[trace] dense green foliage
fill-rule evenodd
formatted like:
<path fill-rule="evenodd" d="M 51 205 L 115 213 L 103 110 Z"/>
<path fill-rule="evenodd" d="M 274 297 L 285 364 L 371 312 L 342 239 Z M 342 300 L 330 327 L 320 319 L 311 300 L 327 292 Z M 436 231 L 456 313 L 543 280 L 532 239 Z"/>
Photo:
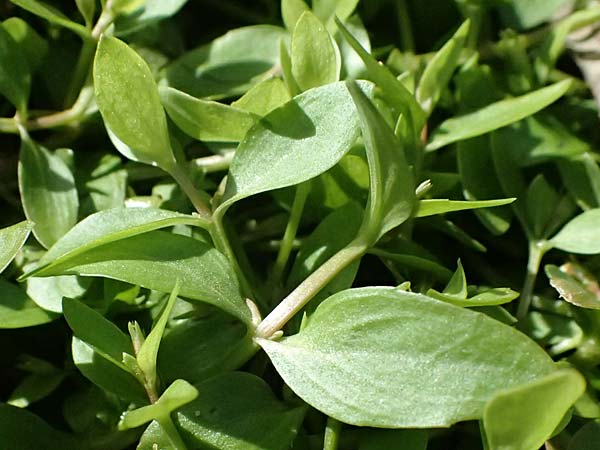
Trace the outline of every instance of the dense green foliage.
<path fill-rule="evenodd" d="M 0 208 L 0 343 L 0 448 L 10 450 L 449 450 L 600 450 L 600 286 L 600 188 L 597 65 L 582 48 L 597 41 L 600 6 L 597 0 L 261 0 L 86 0 L 66 1 L 12 0 L 0 3 Z"/>

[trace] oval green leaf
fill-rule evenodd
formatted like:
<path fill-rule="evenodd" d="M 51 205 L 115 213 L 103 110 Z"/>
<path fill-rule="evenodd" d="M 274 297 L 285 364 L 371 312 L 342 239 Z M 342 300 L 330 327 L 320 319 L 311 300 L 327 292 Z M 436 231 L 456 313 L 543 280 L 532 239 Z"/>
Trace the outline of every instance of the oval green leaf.
<path fill-rule="evenodd" d="M 309 11 L 305 11 L 300 17 L 295 27 L 292 35 L 291 52 L 292 74 L 299 87 L 303 91 L 340 80 L 341 58 L 335 43 L 323 24 L 316 16 Z"/>
<path fill-rule="evenodd" d="M 35 224 L 32 231 L 37 240 L 46 248 L 50 247 L 74 226 L 77 220 L 79 201 L 73 174 L 65 162 L 57 155 L 53 154 L 29 139 L 24 139 L 21 145 L 18 175 L 21 198 L 26 217 Z"/>
<path fill-rule="evenodd" d="M 593 254 L 600 253 L 600 208 L 596 208 L 584 212 L 569 221 L 553 238 L 548 241 L 552 247 L 568 252 L 579 254 Z"/>
<path fill-rule="evenodd" d="M 232 142 L 238 142 L 242 140 L 247 132 L 257 120 L 256 116 L 240 109 L 213 101 L 198 99 L 178 90 L 168 87 L 161 87 L 159 91 L 162 102 L 169 116 L 182 131 L 194 138 L 201 141 Z"/>
<path fill-rule="evenodd" d="M 98 107 L 107 126 L 116 137 L 131 149 L 137 160 L 150 164 L 155 164 L 168 171 L 174 166 L 175 162 L 170 143 L 165 114 L 151 70 L 143 59 L 125 43 L 113 37 L 102 37 L 96 52 L 93 71 L 95 92 Z"/>
<path fill-rule="evenodd" d="M 31 85 L 31 71 L 28 64 L 27 58 L 23 58 L 22 54 L 24 49 L 11 35 L 4 26 L 0 26 L 0 93 L 8 99 L 16 108 L 21 114 L 26 115 L 27 106 Z"/>
<path fill-rule="evenodd" d="M 222 214 L 229 205 L 248 196 L 301 183 L 319 175 L 334 166 L 344 155 L 359 136 L 358 116 L 351 97 L 343 83 L 333 83 L 328 85 L 309 90 L 264 117 L 250 130 L 239 146 L 231 164 L 223 201 L 219 208 Z M 359 87 L 368 93 L 372 93 L 373 85 L 367 82 L 361 82 Z"/>
<path fill-rule="evenodd" d="M 529 383 L 499 392 L 487 404 L 484 412 L 483 423 L 490 450 L 538 450 L 553 433 L 569 409 L 584 392 L 586 384 L 582 375 L 574 369 L 564 369 Z"/>
<path fill-rule="evenodd" d="M 348 424 L 389 428 L 445 427 L 460 421 L 482 418 L 485 403 L 498 391 L 528 382 L 554 371 L 554 363 L 546 353 L 525 335 L 480 313 L 461 308 L 420 295 L 389 288 L 348 289 L 331 297 L 321 304 L 302 331 L 279 342 L 257 339 L 286 383 L 307 403 L 328 415 Z"/>

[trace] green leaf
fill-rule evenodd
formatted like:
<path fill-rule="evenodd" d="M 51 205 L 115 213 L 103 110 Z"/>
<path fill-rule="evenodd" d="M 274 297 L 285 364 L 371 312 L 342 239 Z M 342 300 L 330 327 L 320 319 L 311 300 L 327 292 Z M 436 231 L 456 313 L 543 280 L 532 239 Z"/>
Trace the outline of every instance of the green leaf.
<path fill-rule="evenodd" d="M 72 21 L 61 12 L 54 7 L 38 0 L 10 0 L 11 2 L 35 15 L 36 15 L 45 19 L 52 23 L 68 29 L 77 34 L 84 39 L 88 39 L 90 37 L 90 33 L 88 29 L 82 25 Z"/>
<path fill-rule="evenodd" d="M 374 429 L 362 429 L 360 436 L 360 444 L 357 450 L 388 450 L 392 448 L 400 448 L 403 450 L 427 450 L 428 434 L 426 430 L 396 430 Z"/>
<path fill-rule="evenodd" d="M 519 0 L 508 0 L 502 4 L 502 16 L 509 26 L 524 29 L 530 28 L 540 24 L 546 20 L 550 20 L 562 4 L 566 3 L 567 0 L 528 0 L 524 2 Z"/>
<path fill-rule="evenodd" d="M 252 195 L 301 183 L 315 177 L 331 168 L 341 159 L 358 137 L 358 117 L 350 95 L 343 83 L 334 83 L 305 92 L 261 119 L 248 133 L 237 149 L 230 168 L 222 204 L 218 208 L 216 214 L 222 214 L 232 203 Z M 372 92 L 372 84 L 362 82 L 361 87 L 368 92 Z"/>
<path fill-rule="evenodd" d="M 310 10 L 307 4 L 302 0 L 281 0 L 281 12 L 282 18 L 286 28 L 291 32 L 294 30 L 296 24 L 303 13 Z"/>
<path fill-rule="evenodd" d="M 566 265 L 560 268 L 554 265 L 545 265 L 545 272 L 549 280 L 551 286 L 556 289 L 562 299 L 579 307 L 590 309 L 600 309 L 600 294 L 596 289 L 596 293 L 579 279 L 571 274 L 567 269 Z M 593 283 L 590 287 L 594 287 Z M 597 284 L 594 286 L 597 288 Z"/>
<path fill-rule="evenodd" d="M 155 164 L 167 171 L 171 170 L 176 163 L 170 144 L 166 118 L 152 74 L 146 62 L 133 50 L 123 42 L 115 38 L 102 36 L 96 52 L 93 72 L 95 93 L 98 106 L 106 125 L 115 136 L 131 149 L 136 159 L 147 164 Z"/>
<path fill-rule="evenodd" d="M 231 106 L 257 115 L 261 117 L 266 115 L 275 109 L 283 105 L 291 99 L 290 95 L 283 81 L 279 78 L 269 78 L 255 85 L 239 99 L 232 103 Z"/>
<path fill-rule="evenodd" d="M 190 51 L 167 66 L 164 75 L 169 85 L 198 98 L 207 97 L 213 99 L 231 97 L 245 93 L 248 89 L 259 82 L 272 76 L 274 67 L 279 64 L 280 52 L 280 42 L 288 39 L 288 32 L 282 28 L 269 25 L 258 25 L 232 30 L 208 44 Z"/>
<path fill-rule="evenodd" d="M 84 20 L 87 27 L 90 28 L 93 26 L 93 22 L 96 10 L 96 0 L 75 0 L 76 5 Z"/>
<path fill-rule="evenodd" d="M 10 17 L 2 23 L 2 26 L 11 36 L 18 46 L 20 51 L 24 52 L 31 73 L 35 72 L 42 64 L 48 51 L 48 43 L 26 22 L 20 18 L 16 17 Z M 18 58 L 22 59 L 21 54 Z"/>
<path fill-rule="evenodd" d="M 391 428 L 430 427 L 445 427 L 460 421 L 481 418 L 485 404 L 497 391 L 519 385 L 554 371 L 554 364 L 545 352 L 525 335 L 484 315 L 423 296 L 391 288 L 374 287 L 347 290 L 333 296 L 321 304 L 301 332 L 279 342 L 261 339 L 256 340 L 267 353 L 279 373 L 292 390 L 309 404 L 326 414 L 348 424 Z"/>
<path fill-rule="evenodd" d="M 443 293 L 447 296 L 453 297 L 459 300 L 463 300 L 467 298 L 467 283 L 466 278 L 462 264 L 459 258 L 457 265 L 457 269 L 450 280 L 447 285 L 444 289 Z M 428 290 L 428 296 L 432 296 L 431 295 Z"/>
<path fill-rule="evenodd" d="M 8 404 L 22 408 L 26 408 L 31 404 L 46 397 L 56 389 L 61 383 L 66 375 L 65 371 L 59 369 L 44 360 L 25 356 L 19 363 L 19 369 L 30 372 L 19 384 L 14 390 L 7 401 Z"/>
<path fill-rule="evenodd" d="M 35 223 L 26 220 L 6 228 L 0 229 L 0 272 L 4 271 L 6 268 L 14 258 L 27 239 Z"/>
<path fill-rule="evenodd" d="M 86 276 L 101 276 L 168 293 L 172 291 L 175 280 L 179 279 L 181 283 L 180 296 L 209 303 L 226 311 L 248 324 L 251 323 L 250 313 L 239 292 L 238 282 L 226 257 L 208 244 L 189 237 L 158 231 L 152 231 L 95 247 L 47 268 L 37 275 L 50 275 L 75 274 Z"/>
<path fill-rule="evenodd" d="M 24 291 L 17 286 L 0 278 L 0 329 L 5 329 L 22 328 L 39 325 L 50 322 L 59 316 L 42 309 L 31 300 Z"/>
<path fill-rule="evenodd" d="M 498 101 L 471 113 L 448 119 L 441 124 L 432 134 L 425 150 L 432 151 L 452 143 L 484 134 L 518 121 L 539 111 L 555 101 L 566 93 L 571 84 L 570 80 L 565 80 L 518 97 Z"/>
<path fill-rule="evenodd" d="M 169 87 L 161 87 L 159 91 L 162 102 L 169 116 L 178 127 L 191 137 L 201 141 L 232 142 L 240 142 L 257 119 L 254 115 L 237 108 L 213 101 L 197 99 L 185 93 Z"/>
<path fill-rule="evenodd" d="M 31 276 L 47 276 L 54 266 L 66 263 L 93 249 L 109 243 L 162 228 L 178 225 L 187 225 L 206 226 L 205 221 L 198 217 L 154 208 L 126 208 L 122 207 L 103 211 L 90 215 L 80 222 L 50 248 L 46 254 L 41 258 L 36 269 L 24 275 L 21 279 Z"/>
<path fill-rule="evenodd" d="M 149 385 L 155 387 L 157 382 L 157 357 L 160 345 L 169 317 L 177 299 L 180 288 L 179 279 L 177 279 L 176 283 L 162 312 L 151 331 L 141 345 L 137 353 L 137 362 Z"/>
<path fill-rule="evenodd" d="M 600 208 L 585 211 L 571 220 L 551 239 L 547 242 L 553 247 L 568 252 L 580 254 L 593 254 L 600 253 L 600 228 L 598 225 L 600 222 Z"/>
<path fill-rule="evenodd" d="M 185 4 L 189 0 L 144 0 L 138 9 L 127 15 L 119 15 L 115 21 L 115 31 L 117 35 L 125 35 L 133 32 L 175 15 Z"/>
<path fill-rule="evenodd" d="M 597 450 L 597 443 L 600 442 L 600 424 L 597 420 L 592 422 L 589 422 L 582 426 L 573 436 L 568 445 L 567 450 Z"/>
<path fill-rule="evenodd" d="M 46 248 L 50 247 L 74 226 L 77 220 L 79 202 L 73 174 L 67 165 L 58 155 L 50 153 L 48 150 L 27 138 L 22 140 L 20 152 L 19 169 L 19 187 L 24 211 L 27 218 L 35 224 L 32 231 L 37 240 Z"/>
<path fill-rule="evenodd" d="M 170 328 L 162 340 L 158 356 L 158 365 L 161 375 L 165 382 L 171 382 L 178 378 L 183 378 L 195 384 L 220 373 L 238 369 L 243 364 L 255 353 L 256 348 L 247 329 L 246 325 L 223 313 L 214 312 L 210 316 L 187 321 Z"/>
<path fill-rule="evenodd" d="M 194 400 L 198 396 L 199 391 L 185 380 L 180 379 L 174 381 L 163 393 L 160 397 L 154 404 L 128 411 L 123 414 L 119 423 L 119 429 L 123 430 L 131 428 L 136 428 L 155 419 L 160 420 L 169 416 L 171 413 Z"/>
<path fill-rule="evenodd" d="M 124 399 L 141 404 L 147 403 L 147 399 L 145 391 L 140 383 L 129 370 L 122 365 L 117 365 L 112 361 L 104 357 L 91 346 L 74 336 L 72 340 L 71 350 L 74 364 L 82 374 L 97 386 Z"/>
<path fill-rule="evenodd" d="M 444 199 L 426 199 L 418 201 L 416 210 L 415 217 L 425 217 L 433 215 L 442 214 L 459 211 L 499 206 L 509 204 L 515 201 L 514 197 L 505 199 L 474 201 L 459 201 Z"/>
<path fill-rule="evenodd" d="M 97 312 L 78 300 L 67 298 L 63 299 L 63 312 L 66 320 L 76 337 L 92 347 L 101 355 L 117 366 L 124 368 L 122 363 L 123 353 L 134 354 L 134 350 L 130 340 L 127 335 L 120 330 L 117 326 Z"/>
<path fill-rule="evenodd" d="M 80 448 L 75 438 L 65 433 L 59 431 L 51 427 L 44 421 L 34 414 L 24 409 L 19 408 L 0 403 L 0 447 L 5 449 L 26 450 L 74 450 Z"/>
<path fill-rule="evenodd" d="M 335 42 L 319 19 L 309 11 L 305 11 L 299 19 L 295 27 L 292 35 L 291 52 L 292 74 L 301 91 L 339 81 L 341 66 L 341 58 Z"/>
<path fill-rule="evenodd" d="M 370 192 L 364 220 L 360 233 L 370 242 L 374 243 L 384 234 L 402 223 L 410 217 L 415 201 L 415 190 L 413 174 L 407 163 L 403 148 L 401 144 L 373 104 L 358 87 L 355 83 L 349 83 L 348 87 L 357 108 L 361 123 L 362 134 L 366 149 L 369 167 L 370 183 Z"/>
<path fill-rule="evenodd" d="M 526 201 L 527 205 L 528 220 L 530 224 L 535 238 L 543 238 L 547 227 L 552 218 L 555 213 L 555 207 L 559 202 L 560 198 L 558 194 L 547 182 L 542 173 L 534 178 L 528 189 Z"/>
<path fill-rule="evenodd" d="M 392 73 L 385 65 L 381 64 L 372 56 L 367 51 L 339 20 L 336 20 L 336 24 L 344 37 L 350 44 L 366 65 L 369 78 L 379 86 L 385 94 L 387 100 L 391 106 L 406 115 L 410 117 L 414 127 L 415 133 L 419 133 L 426 119 L 426 115 L 414 97 Z"/>
<path fill-rule="evenodd" d="M 26 59 L 22 57 L 22 53 L 23 49 L 5 28 L 4 26 L 0 26 L 0 93 L 8 99 L 16 108 L 18 112 L 24 116 L 27 114 L 27 107 L 31 86 L 31 72 Z"/>
<path fill-rule="evenodd" d="M 329 30 L 333 26 L 333 22 L 336 17 L 343 22 L 352 14 L 359 2 L 359 0 L 313 0 L 313 7 L 315 15 L 324 23 L 327 24 Z"/>
<path fill-rule="evenodd" d="M 349 42 L 338 33 L 336 37 L 335 33 L 338 29 L 336 24 L 331 32 L 335 37 L 339 47 L 342 61 L 341 79 L 364 79 L 367 72 L 366 66 L 362 59 Z M 344 24 L 347 30 L 367 53 L 371 53 L 371 44 L 368 31 L 366 29 L 358 14 L 355 14 L 348 18 Z"/>
<path fill-rule="evenodd" d="M 304 417 L 305 407 L 289 407 L 276 399 L 268 385 L 261 379 L 249 373 L 234 372 L 215 377 L 197 386 L 200 394 L 197 400 L 187 405 L 176 413 L 175 420 L 185 441 L 189 442 L 191 448 L 221 448 L 231 450 L 284 450 L 289 448 Z"/>
<path fill-rule="evenodd" d="M 583 210 L 600 207 L 600 168 L 594 158 L 592 153 L 587 152 L 577 157 L 568 160 L 562 159 L 557 165 L 563 182 L 567 190 L 575 199 L 578 204 Z"/>
<path fill-rule="evenodd" d="M 142 7 L 147 0 L 113 0 L 110 6 L 112 12 L 115 16 L 132 14 Z"/>
<path fill-rule="evenodd" d="M 73 298 L 82 298 L 90 286 L 91 280 L 82 278 L 77 276 L 70 275 L 68 276 L 36 277 L 31 277 L 26 280 L 26 291 L 29 297 L 39 306 L 45 310 L 58 313 L 62 313 L 62 301 L 64 297 Z"/>
<path fill-rule="evenodd" d="M 585 380 L 580 373 L 572 369 L 564 369 L 525 384 L 504 390 L 494 395 L 485 408 L 483 420 L 488 443 L 490 450 L 537 450 L 550 438 L 568 410 L 585 391 Z"/>
<path fill-rule="evenodd" d="M 428 63 L 420 79 L 416 92 L 416 98 L 424 111 L 428 114 L 432 112 L 439 99 L 441 94 L 448 84 L 457 65 L 467 37 L 470 27 L 470 20 L 466 20 L 458 29 L 455 33 L 433 57 Z"/>

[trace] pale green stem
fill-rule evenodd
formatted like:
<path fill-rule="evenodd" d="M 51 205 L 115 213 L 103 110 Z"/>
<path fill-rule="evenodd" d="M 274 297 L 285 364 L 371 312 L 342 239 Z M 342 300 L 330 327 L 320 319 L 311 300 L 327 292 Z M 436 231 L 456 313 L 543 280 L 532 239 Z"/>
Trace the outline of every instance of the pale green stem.
<path fill-rule="evenodd" d="M 363 241 L 355 240 L 346 247 L 342 249 L 330 258 L 291 292 L 258 326 L 256 331 L 256 335 L 263 338 L 270 338 L 273 334 L 282 329 L 285 324 L 298 312 L 328 283 L 345 268 L 354 261 L 365 253 L 368 247 Z"/>
<path fill-rule="evenodd" d="M 231 151 L 226 153 L 222 155 L 213 155 L 205 157 L 198 158 L 191 161 L 190 164 L 193 167 L 201 170 L 205 173 L 211 173 L 221 171 L 228 170 L 232 160 L 235 152 Z"/>
<path fill-rule="evenodd" d="M 324 441 L 323 450 L 337 450 L 338 446 L 341 428 L 341 423 L 337 420 L 331 417 L 328 417 L 324 437 Z"/>
<path fill-rule="evenodd" d="M 284 271 L 290 256 L 306 200 L 310 190 L 310 180 L 297 186 L 295 196 L 290 213 L 290 215 L 272 273 L 269 285 L 274 286 L 279 282 Z"/>
<path fill-rule="evenodd" d="M 521 292 L 519 304 L 516 317 L 521 327 L 523 326 L 523 322 L 526 317 L 530 307 L 532 299 L 534 286 L 541 263 L 541 261 L 548 248 L 546 241 L 530 241 L 529 247 L 528 258 L 527 271 L 523 287 Z"/>
<path fill-rule="evenodd" d="M 64 108 L 74 104 L 78 92 L 80 92 L 83 86 L 91 68 L 91 64 L 96 48 L 96 40 L 84 39 L 82 47 L 76 64 L 68 91 L 65 97 Z"/>
<path fill-rule="evenodd" d="M 169 171 L 170 174 L 179 185 L 191 201 L 197 212 L 201 217 L 207 220 L 211 220 L 211 211 L 204 199 L 201 193 L 193 184 L 186 173 L 179 164 L 175 163 Z"/>
<path fill-rule="evenodd" d="M 180 435 L 178 430 L 172 420 L 169 414 L 164 417 L 158 418 L 157 420 L 162 429 L 169 438 L 174 447 L 175 450 L 187 450 L 187 447 L 183 441 Z"/>

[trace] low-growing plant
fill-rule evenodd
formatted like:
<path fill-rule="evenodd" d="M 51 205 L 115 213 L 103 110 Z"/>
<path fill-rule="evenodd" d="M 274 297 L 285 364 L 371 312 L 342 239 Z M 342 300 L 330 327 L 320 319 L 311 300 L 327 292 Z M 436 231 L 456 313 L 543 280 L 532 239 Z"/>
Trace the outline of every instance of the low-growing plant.
<path fill-rule="evenodd" d="M 195 450 L 383 450 L 396 449 L 577 450 L 600 449 L 600 370 L 600 287 L 600 171 L 598 161 L 597 67 L 580 48 L 596 38 L 600 4 L 592 0 L 437 0 L 433 3 L 404 0 L 266 0 L 252 4 L 243 1 L 89 0 L 51 4 L 36 0 L 5 1 L 0 32 L 1 153 L 0 324 L 3 346 L 0 448 L 10 450 Z"/>

